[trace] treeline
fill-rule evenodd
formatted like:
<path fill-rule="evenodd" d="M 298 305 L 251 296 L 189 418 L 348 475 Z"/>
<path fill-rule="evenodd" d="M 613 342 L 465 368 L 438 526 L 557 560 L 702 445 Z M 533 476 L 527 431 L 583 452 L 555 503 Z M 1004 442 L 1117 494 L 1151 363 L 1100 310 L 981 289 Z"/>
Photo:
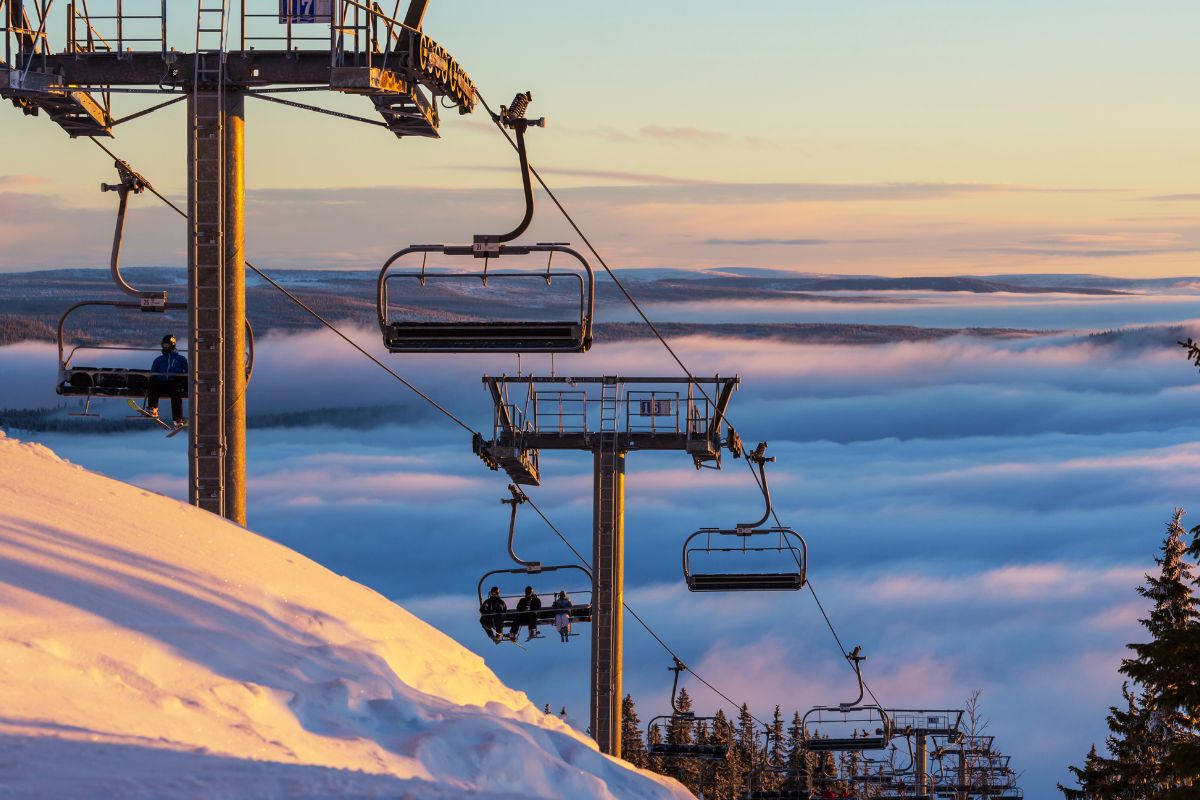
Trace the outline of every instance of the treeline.
<path fill-rule="evenodd" d="M 3 313 L 0 317 L 0 346 L 8 345 L 25 341 L 54 341 L 56 337 L 56 329 L 47 321 L 31 317 Z"/>
<path fill-rule="evenodd" d="M 766 731 L 755 719 L 747 705 L 743 704 L 735 718 L 728 718 L 720 709 L 711 718 L 689 721 L 676 716 L 661 720 L 646 732 L 630 695 L 625 696 L 622 707 L 621 745 L 623 758 L 638 767 L 677 779 L 693 793 L 709 800 L 740 800 L 751 787 L 756 790 L 799 789 L 806 774 L 854 774 L 853 765 L 839 764 L 831 753 L 808 753 L 804 747 L 804 730 L 801 715 L 795 711 L 787 721 L 776 705 Z M 722 758 L 710 760 L 691 758 L 666 758 L 650 755 L 648 747 L 661 742 L 679 745 L 717 745 L 728 750 Z M 686 712 L 692 709 L 692 700 L 684 687 L 677 696 L 678 711 Z M 842 758 L 855 758 L 855 754 L 845 754 Z"/>
<path fill-rule="evenodd" d="M 1176 509 L 1156 561 L 1159 570 L 1136 591 L 1153 604 L 1148 617 L 1140 621 L 1150 641 L 1128 645 L 1131 656 L 1123 660 L 1119 671 L 1128 679 L 1123 686 L 1123 703 L 1109 708 L 1107 719 L 1109 731 L 1101 753 L 1094 744 L 1080 767 L 1069 767 L 1076 779 L 1075 787 L 1058 786 L 1066 800 L 1196 800 L 1200 795 L 1200 604 L 1195 560 L 1200 559 L 1200 525 L 1188 532 L 1182 526 L 1183 509 Z"/>

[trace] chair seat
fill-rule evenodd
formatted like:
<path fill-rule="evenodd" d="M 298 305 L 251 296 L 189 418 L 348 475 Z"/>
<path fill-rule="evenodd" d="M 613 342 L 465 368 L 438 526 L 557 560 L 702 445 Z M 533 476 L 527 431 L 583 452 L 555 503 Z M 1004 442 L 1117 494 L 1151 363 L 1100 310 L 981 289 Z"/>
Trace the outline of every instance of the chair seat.
<path fill-rule="evenodd" d="M 182 396 L 188 396 L 187 375 L 174 375 L 168 376 L 145 369 L 77 366 L 62 370 L 56 389 L 57 394 L 64 396 L 82 396 L 124 398 L 146 397 L 152 379 L 166 380 L 177 379 Z"/>
<path fill-rule="evenodd" d="M 798 591 L 803 585 L 801 575 L 797 573 L 727 573 L 705 574 L 690 574 L 687 581 L 690 591 Z"/>
<path fill-rule="evenodd" d="M 394 322 L 386 326 L 384 333 L 385 346 L 392 352 L 492 352 L 535 351 L 573 352 L 586 349 L 583 326 L 578 321 L 554 322 Z"/>
<path fill-rule="evenodd" d="M 720 744 L 677 744 L 662 743 L 655 745 L 651 745 L 648 749 L 648 754 L 666 757 L 697 758 L 706 759 L 723 759 L 728 751 L 728 746 Z"/>
<path fill-rule="evenodd" d="M 849 738 L 819 738 L 809 739 L 805 744 L 806 749 L 812 752 L 847 752 L 865 750 L 877 750 L 884 749 L 889 745 L 889 740 L 883 737 L 851 737 Z"/>

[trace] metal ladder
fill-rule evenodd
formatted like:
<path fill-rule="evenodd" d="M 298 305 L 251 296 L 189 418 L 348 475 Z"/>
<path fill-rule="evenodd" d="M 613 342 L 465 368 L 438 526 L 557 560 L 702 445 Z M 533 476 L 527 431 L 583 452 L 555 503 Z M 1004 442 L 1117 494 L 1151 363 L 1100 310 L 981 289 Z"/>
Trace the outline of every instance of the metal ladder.
<path fill-rule="evenodd" d="M 593 625 L 593 685 L 599 696 L 593 699 L 596 715 L 592 722 L 592 733 L 604 750 L 611 741 L 619 749 L 620 701 L 620 676 L 621 628 L 623 525 L 622 515 L 623 475 L 623 457 L 619 449 L 619 384 L 616 377 L 604 376 L 601 388 L 601 407 L 596 458 L 598 489 L 596 500 L 596 528 L 593 549 L 594 608 Z"/>
<path fill-rule="evenodd" d="M 620 386 L 615 377 L 605 376 L 601 388 L 601 413 L 599 429 L 601 452 L 611 452 L 616 450 L 618 434 L 618 426 L 619 418 L 618 411 Z"/>
<path fill-rule="evenodd" d="M 217 514 L 224 515 L 225 461 L 226 447 L 224 401 L 225 244 L 223 235 L 225 210 L 225 134 L 223 116 L 228 0 L 197 0 L 196 55 L 191 102 L 191 188 L 192 266 L 190 272 L 191 370 L 192 376 L 190 400 L 191 438 L 191 494 L 196 505 Z"/>

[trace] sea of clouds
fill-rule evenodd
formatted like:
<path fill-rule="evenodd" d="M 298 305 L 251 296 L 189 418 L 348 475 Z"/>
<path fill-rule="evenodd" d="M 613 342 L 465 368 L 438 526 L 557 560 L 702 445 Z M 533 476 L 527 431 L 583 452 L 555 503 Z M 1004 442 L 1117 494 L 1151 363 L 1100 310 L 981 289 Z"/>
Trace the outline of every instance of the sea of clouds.
<path fill-rule="evenodd" d="M 890 707 L 956 707 L 977 687 L 1000 747 L 1012 753 L 1030 797 L 1044 797 L 1102 736 L 1105 708 L 1119 697 L 1118 665 L 1146 609 L 1134 590 L 1152 561 L 1173 507 L 1193 505 L 1199 377 L 1167 335 L 1139 329 L 1103 339 L 1073 328 L 1094 313 L 1095 298 L 1087 298 L 1044 326 L 1064 332 L 1030 339 L 961 338 L 872 346 L 804 345 L 695 336 L 673 343 L 697 373 L 741 375 L 729 418 L 747 441 L 769 440 L 777 512 L 809 542 L 811 581 L 847 647 L 861 644 L 869 658 L 864 671 L 878 699 Z M 485 656 L 505 681 L 587 724 L 587 636 L 563 645 L 553 636 L 528 648 L 495 647 L 478 632 L 475 584 L 486 571 L 507 566 L 505 480 L 472 456 L 470 436 L 328 333 L 263 337 L 249 398 L 250 414 L 331 408 L 326 425 L 250 428 L 248 525 L 399 601 Z M 683 453 L 634 453 L 627 459 L 626 600 L 697 673 L 762 716 L 851 699 L 856 687 L 810 594 L 689 595 L 681 579 L 681 543 L 693 529 L 757 518 L 762 503 L 743 462 L 726 457 L 723 471 L 696 471 Z M 150 432 L 106 435 L 29 434 L 75 462 L 174 496 L 186 496 L 185 441 Z M 517 369 L 512 357 L 383 357 L 479 431 L 491 432 L 490 401 L 478 377 Z M 580 552 L 590 556 L 591 460 L 585 453 L 546 452 L 541 461 L 545 484 L 529 492 Z M 634 695 L 643 719 L 668 711 L 670 656 L 627 615 L 624 689 Z M 0 349 L 0 407 L 50 406 L 55 357 L 52 346 L 28 343 Z M 601 345 L 587 355 L 557 358 L 559 374 L 677 374 L 678 369 L 656 342 Z M 550 563 L 569 563 L 572 553 L 534 515 L 522 512 L 517 552 Z M 1179 298 L 1120 303 L 1095 329 L 1118 329 L 1175 314 Z M 356 407 L 389 406 L 371 425 L 352 430 Z M 997 305 L 997 297 L 959 297 L 956 313 Z M 694 681 L 688 686 L 703 711 L 723 702 Z M 357 329 L 353 335 L 382 356 L 374 333 Z M 547 372 L 549 359 L 524 359 L 523 369 Z M 1044 300 L 1013 297 L 1010 303 L 1044 307 Z"/>

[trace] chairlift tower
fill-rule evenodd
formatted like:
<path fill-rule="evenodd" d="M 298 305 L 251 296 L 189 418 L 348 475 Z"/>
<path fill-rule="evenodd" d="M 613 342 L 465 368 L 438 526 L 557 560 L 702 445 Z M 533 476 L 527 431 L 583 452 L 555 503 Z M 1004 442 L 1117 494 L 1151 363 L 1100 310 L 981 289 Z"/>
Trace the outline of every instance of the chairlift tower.
<path fill-rule="evenodd" d="M 730 428 L 726 437 L 725 410 L 739 381 L 738 377 L 583 377 L 485 376 L 483 380 L 495 402 L 492 439 L 476 436 L 473 449 L 491 469 L 503 469 L 516 485 L 540 485 L 539 450 L 582 450 L 592 453 L 594 466 L 592 568 L 593 574 L 590 729 L 602 752 L 620 757 L 622 682 L 625 463 L 628 452 L 643 450 L 688 452 L 697 468 L 719 468 L 722 446 L 739 456 L 743 450 L 739 436 Z"/>
<path fill-rule="evenodd" d="M 0 0 L 0 95 L 32 117 L 44 113 L 72 137 L 111 137 L 121 120 L 113 115 L 112 96 L 133 93 L 165 94 L 188 103 L 188 264 L 190 445 L 189 497 L 192 504 L 245 524 L 245 337 L 244 171 L 245 97 L 254 96 L 289 103 L 270 96 L 272 86 L 363 95 L 382 118 L 376 123 L 399 136 L 438 137 L 440 104 L 470 114 L 476 102 L 475 84 L 449 53 L 420 29 L 429 0 L 411 0 L 402 20 L 399 0 L 391 16 L 368 0 L 197 0 L 194 46 L 181 50 L 169 44 L 168 5 L 178 14 L 184 3 L 161 0 L 96 0 L 56 4 L 51 0 Z M 161 106 L 127 115 L 129 120 Z M 162 311 L 162 303 L 142 310 Z"/>

